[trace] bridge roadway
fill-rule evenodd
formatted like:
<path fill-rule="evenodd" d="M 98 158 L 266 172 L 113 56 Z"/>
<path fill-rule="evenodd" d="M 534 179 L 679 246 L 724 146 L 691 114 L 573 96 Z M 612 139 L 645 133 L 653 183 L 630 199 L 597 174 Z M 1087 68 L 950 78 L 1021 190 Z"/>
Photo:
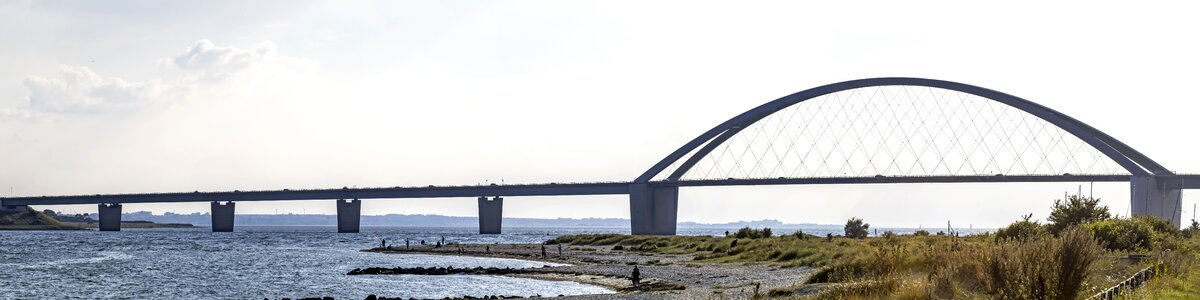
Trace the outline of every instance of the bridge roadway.
<path fill-rule="evenodd" d="M 106 230 L 119 230 L 120 203 L 212 202 L 213 231 L 231 231 L 233 227 L 233 202 L 252 201 L 328 200 L 338 199 L 339 232 L 357 232 L 360 213 L 360 199 L 478 197 L 481 233 L 500 233 L 503 197 L 519 196 L 627 195 L 637 188 L 633 182 L 596 182 L 589 183 L 500 184 L 465 186 L 390 187 L 372 188 L 340 188 L 326 189 L 239 191 L 115 194 L 19 197 L 0 198 L 0 205 L 7 207 L 40 205 L 99 204 L 101 227 Z M 957 176 L 892 176 L 813 178 L 783 178 L 653 181 L 647 185 L 653 188 L 761 185 L 930 183 L 989 183 L 1012 182 L 1129 182 L 1131 175 L 1064 175 L 1043 175 L 1003 176 L 999 175 Z M 1157 179 L 1167 189 L 1200 189 L 1200 175 L 1167 175 Z"/>

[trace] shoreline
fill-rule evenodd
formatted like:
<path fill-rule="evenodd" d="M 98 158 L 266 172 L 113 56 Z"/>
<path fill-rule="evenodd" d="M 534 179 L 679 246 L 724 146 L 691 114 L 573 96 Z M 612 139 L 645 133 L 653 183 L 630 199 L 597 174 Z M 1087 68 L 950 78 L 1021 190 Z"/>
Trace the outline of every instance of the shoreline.
<path fill-rule="evenodd" d="M 413 245 L 408 248 L 400 247 L 362 249 L 359 251 L 386 254 L 418 254 L 513 259 L 566 265 L 507 270 L 502 274 L 486 274 L 493 275 L 557 281 L 570 281 L 612 289 L 615 294 L 601 294 L 566 296 L 569 299 L 655 299 L 667 297 L 674 298 L 750 298 L 756 293 L 765 295 L 771 288 L 787 286 L 801 282 L 813 273 L 813 269 L 805 267 L 783 268 L 772 264 L 750 263 L 696 262 L 693 256 L 681 254 L 653 254 L 634 251 L 614 250 L 610 247 L 598 246 L 563 246 L 563 254 L 559 255 L 558 245 L 545 245 L 545 256 L 542 256 L 542 244 L 452 244 L 439 247 L 431 245 Z M 633 287 L 630 274 L 635 265 L 641 270 L 642 280 L 638 287 Z"/>

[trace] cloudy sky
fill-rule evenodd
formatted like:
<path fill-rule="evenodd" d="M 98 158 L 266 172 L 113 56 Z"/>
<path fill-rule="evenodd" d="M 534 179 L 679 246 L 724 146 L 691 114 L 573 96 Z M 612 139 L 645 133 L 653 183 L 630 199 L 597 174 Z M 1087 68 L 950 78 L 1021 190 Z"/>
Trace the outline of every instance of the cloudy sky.
<path fill-rule="evenodd" d="M 756 105 L 810 87 L 857 78 L 891 76 L 931 77 L 984 86 L 1030 99 L 1094 125 L 1178 172 L 1200 173 L 1196 83 L 1200 81 L 1200 41 L 1194 38 L 1200 25 L 1191 3 L 1007 3 L 995 5 L 953 2 L 808 4 L 787 2 L 503 1 L 312 2 L 308 1 L 0 1 L 0 150 L 0 184 L 4 195 L 24 195 L 334 187 L 631 180 L 663 156 L 710 127 Z M 961 184 L 696 188 L 682 191 L 680 221 L 721 222 L 768 218 L 797 223 L 840 223 L 852 215 L 883 226 L 1003 225 L 1028 212 L 1044 218 L 1053 199 L 1080 187 L 1077 183 L 1055 184 Z M 627 197 L 509 198 L 504 212 L 511 217 L 628 217 Z M 474 215 L 474 199 L 367 200 L 365 214 L 408 213 Z M 238 213 L 334 213 L 333 201 L 240 203 Z M 1094 192 L 1118 213 L 1128 211 L 1128 185 L 1096 184 Z M 127 205 L 125 210 L 207 212 L 208 203 Z M 1184 192 L 1185 219 L 1200 193 Z M 95 212 L 95 205 L 53 207 L 74 212 Z"/>

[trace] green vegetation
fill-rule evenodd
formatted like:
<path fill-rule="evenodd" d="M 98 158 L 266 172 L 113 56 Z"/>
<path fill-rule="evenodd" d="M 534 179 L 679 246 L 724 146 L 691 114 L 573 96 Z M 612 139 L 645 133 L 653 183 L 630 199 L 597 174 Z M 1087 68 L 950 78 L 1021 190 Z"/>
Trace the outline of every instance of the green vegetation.
<path fill-rule="evenodd" d="M 743 227 L 734 234 L 734 237 L 739 238 L 748 238 L 752 239 L 763 238 L 768 238 L 772 236 L 772 230 L 769 228 L 758 229 L 754 229 L 747 227 Z"/>
<path fill-rule="evenodd" d="M 0 230 L 50 230 L 73 229 L 79 229 L 78 227 L 67 225 L 62 223 L 50 216 L 29 207 L 23 207 L 17 210 L 0 212 Z"/>
<path fill-rule="evenodd" d="M 790 267 L 812 267 L 817 269 L 807 280 L 790 287 L 771 290 L 765 294 L 772 297 L 819 299 L 1083 299 L 1118 283 L 1140 269 L 1161 263 L 1159 275 L 1137 291 L 1136 299 L 1191 299 L 1200 294 L 1200 236 L 1175 229 L 1168 222 L 1150 217 L 1110 218 L 1105 207 L 1096 205 L 1087 198 L 1055 204 L 1055 223 L 1041 224 L 1028 215 L 993 234 L 965 236 L 917 234 L 902 236 L 886 232 L 878 238 L 818 237 L 800 233 L 777 236 L 761 234 L 769 230 L 745 228 L 725 237 L 693 236 L 634 236 L 613 234 L 564 236 L 548 242 L 577 245 L 612 246 L 612 250 L 646 253 L 691 254 L 697 263 L 756 263 Z M 847 231 L 865 235 L 868 224 L 854 217 L 847 224 Z M 1052 226 L 1074 222 L 1070 220 L 1091 220 L 1053 231 Z"/>
<path fill-rule="evenodd" d="M 1013 223 L 1003 228 L 998 229 L 995 234 L 997 240 L 1025 240 L 1047 234 L 1048 232 L 1047 228 L 1036 221 L 1031 221 L 1032 214 L 1022 216 L 1022 220 Z"/>
<path fill-rule="evenodd" d="M 1056 200 L 1053 206 L 1049 217 L 1049 231 L 1056 234 L 1069 227 L 1105 220 L 1109 218 L 1110 216 L 1107 206 L 1099 205 L 1100 198 L 1085 197 L 1077 195 L 1068 196 L 1065 203 L 1060 200 Z"/>
<path fill-rule="evenodd" d="M 844 228 L 844 236 L 852 238 L 866 238 L 868 235 L 868 230 L 870 225 L 866 223 L 861 219 L 855 217 L 848 220 Z"/>

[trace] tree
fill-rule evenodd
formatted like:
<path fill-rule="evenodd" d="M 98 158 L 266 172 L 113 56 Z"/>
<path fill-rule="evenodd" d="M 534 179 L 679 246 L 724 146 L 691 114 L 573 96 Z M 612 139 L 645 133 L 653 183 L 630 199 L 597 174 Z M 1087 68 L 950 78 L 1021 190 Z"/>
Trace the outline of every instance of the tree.
<path fill-rule="evenodd" d="M 845 234 L 846 237 L 855 238 L 865 238 L 868 234 L 869 224 L 866 223 L 861 219 L 854 217 L 848 220 L 844 228 Z"/>
<path fill-rule="evenodd" d="M 1196 236 L 1200 236 L 1200 222 L 1198 222 L 1194 218 L 1190 226 L 1182 230 L 1184 237 L 1190 238 Z"/>
<path fill-rule="evenodd" d="M 997 240 L 1011 239 L 1024 241 L 1045 233 L 1046 229 L 1036 221 L 1031 221 L 1033 215 L 1030 214 L 1022 216 L 1022 220 L 1014 222 L 1006 227 L 998 229 L 995 236 Z"/>
<path fill-rule="evenodd" d="M 1108 207 L 1099 204 L 1100 198 L 1085 197 L 1076 195 L 1067 197 L 1065 204 L 1062 200 L 1055 200 L 1052 210 L 1048 218 L 1050 231 L 1056 234 L 1069 227 L 1100 221 L 1106 220 L 1110 218 Z"/>

